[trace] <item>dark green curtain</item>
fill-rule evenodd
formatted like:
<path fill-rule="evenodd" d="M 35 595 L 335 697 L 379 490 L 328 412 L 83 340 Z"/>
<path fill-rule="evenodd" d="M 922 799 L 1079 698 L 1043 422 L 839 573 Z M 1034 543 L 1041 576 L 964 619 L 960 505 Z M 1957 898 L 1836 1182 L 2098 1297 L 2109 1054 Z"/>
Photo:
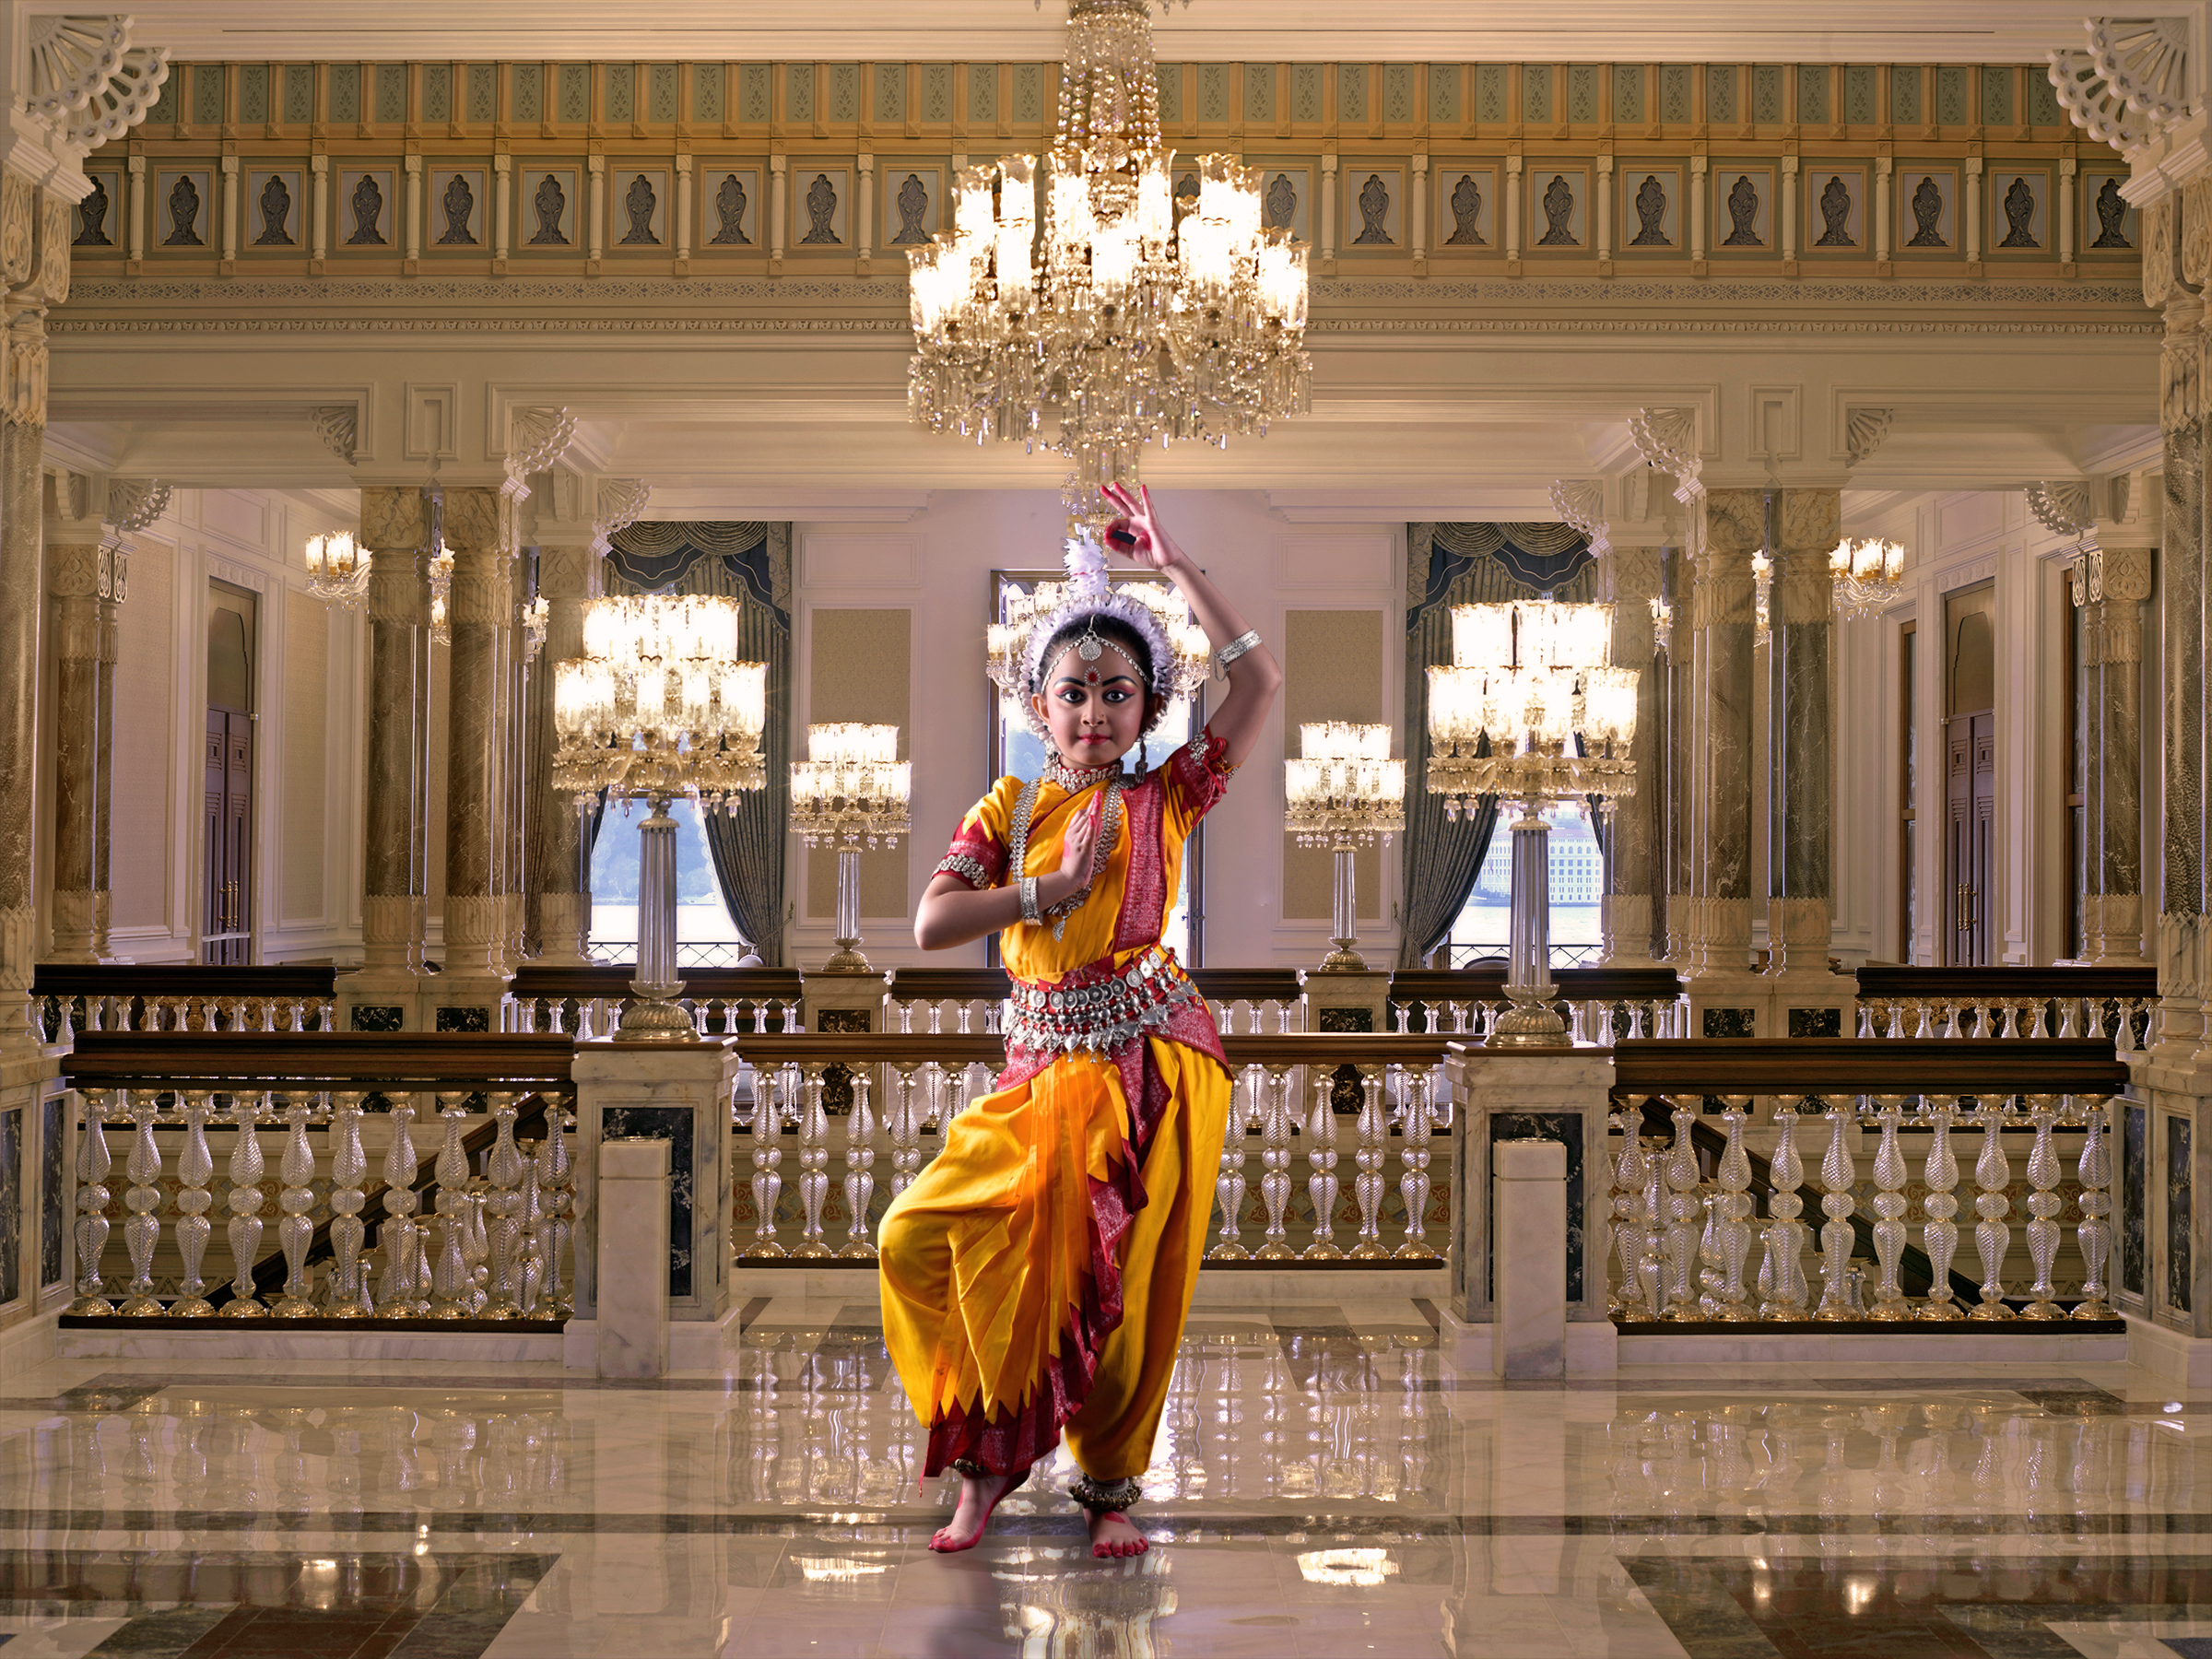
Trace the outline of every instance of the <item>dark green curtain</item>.
<path fill-rule="evenodd" d="M 788 524 L 655 522 L 636 524 L 617 534 L 606 563 L 609 593 L 651 592 L 718 594 L 740 599 L 740 649 L 744 659 L 767 664 L 764 752 L 766 787 L 738 795 L 734 812 L 701 813 L 718 885 L 735 926 L 768 966 L 782 966 L 786 913 L 784 859 L 788 827 L 791 682 L 791 527 Z"/>
<path fill-rule="evenodd" d="M 1408 526 L 1407 642 L 1406 651 L 1408 780 L 1402 938 L 1398 967 L 1416 969 L 1446 940 L 1467 900 L 1487 855 L 1500 810 L 1495 797 L 1486 797 L 1455 821 L 1445 818 L 1444 798 L 1425 788 L 1429 758 L 1427 668 L 1452 661 L 1452 606 L 1537 597 L 1546 593 L 1561 601 L 1579 602 L 1593 598 L 1594 570 L 1586 538 L 1568 525 L 1550 524 L 1416 524 Z"/>

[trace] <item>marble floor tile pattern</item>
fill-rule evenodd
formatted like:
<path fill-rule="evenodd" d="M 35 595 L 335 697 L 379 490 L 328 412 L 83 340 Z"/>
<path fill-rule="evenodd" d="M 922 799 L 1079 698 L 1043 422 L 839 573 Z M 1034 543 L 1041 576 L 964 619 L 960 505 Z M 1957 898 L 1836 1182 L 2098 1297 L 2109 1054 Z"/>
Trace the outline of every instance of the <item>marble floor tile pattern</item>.
<path fill-rule="evenodd" d="M 126 1653 L 154 1659 L 548 1659 L 808 1655 L 807 1659 L 1406 1655 L 2005 1659 L 2212 1657 L 2212 1395 L 2179 1396 L 2126 1365 L 1959 1363 L 1634 1366 L 1618 1378 L 1510 1385 L 1452 1365 L 1427 1302 L 1210 1309 L 1192 1320 L 1146 1488 L 1154 1553 L 1117 1564 L 1089 1559 L 1064 1459 L 1004 1506 L 983 1547 L 949 1559 L 925 1550 L 951 1493 L 918 1477 L 922 1436 L 888 1365 L 873 1302 L 757 1299 L 720 1367 L 638 1384 L 567 1375 L 552 1365 L 322 1362 L 178 1369 L 119 1359 L 55 1362 L 0 1388 L 0 1659 Z"/>

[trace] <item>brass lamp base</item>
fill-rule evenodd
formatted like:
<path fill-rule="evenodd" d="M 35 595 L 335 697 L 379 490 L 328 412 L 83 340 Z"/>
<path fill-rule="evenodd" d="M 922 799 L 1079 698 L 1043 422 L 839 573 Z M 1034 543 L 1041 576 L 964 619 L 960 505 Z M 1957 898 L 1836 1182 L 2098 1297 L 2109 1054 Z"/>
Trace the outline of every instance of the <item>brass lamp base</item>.
<path fill-rule="evenodd" d="M 1336 947 L 1320 963 L 1316 972 L 1369 972 L 1369 966 L 1354 947 L 1355 940 L 1347 938 L 1335 938 L 1331 942 Z"/>
<path fill-rule="evenodd" d="M 873 973 L 877 971 L 858 947 L 862 941 L 857 937 L 835 939 L 837 948 L 818 971 L 826 973 L 853 974 Z"/>
<path fill-rule="evenodd" d="M 626 1006 L 612 1041 L 628 1043 L 662 1043 L 699 1041 L 699 1036 L 691 1018 L 676 999 L 681 993 L 681 985 L 647 987 L 632 982 L 632 999 Z"/>
<path fill-rule="evenodd" d="M 1557 988 L 1549 983 L 1532 986 L 1506 986 L 1506 994 L 1514 1006 L 1499 1017 L 1484 1046 L 1496 1049 L 1552 1048 L 1571 1046 L 1564 1021 L 1550 1005 Z"/>

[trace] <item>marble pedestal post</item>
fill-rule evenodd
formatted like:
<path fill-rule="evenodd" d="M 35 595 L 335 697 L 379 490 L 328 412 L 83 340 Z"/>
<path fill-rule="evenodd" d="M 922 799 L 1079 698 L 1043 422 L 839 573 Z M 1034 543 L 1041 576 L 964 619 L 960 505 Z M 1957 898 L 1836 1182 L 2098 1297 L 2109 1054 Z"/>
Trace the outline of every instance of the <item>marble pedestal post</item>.
<path fill-rule="evenodd" d="M 1301 970 L 1301 980 L 1307 1009 L 1305 1030 L 1319 1032 L 1386 1032 L 1393 1029 L 1386 1014 L 1391 976 L 1388 972 L 1331 971 Z"/>
<path fill-rule="evenodd" d="M 643 1379 L 663 1376 L 668 1369 L 671 1146 L 665 1139 L 621 1137 L 601 1140 L 596 1161 L 595 1249 L 596 1282 L 602 1293 L 594 1316 L 596 1372 L 599 1376 Z"/>
<path fill-rule="evenodd" d="M 1780 492 L 1769 653 L 1768 924 L 1770 992 L 1759 1036 L 1848 1036 L 1855 993 L 1854 982 L 1829 971 L 1833 908 L 1834 777 L 1832 686 L 1834 583 L 1830 557 L 1841 537 L 1841 490 L 1833 488 L 1790 488 Z"/>
<path fill-rule="evenodd" d="M 427 761 L 429 663 L 426 565 L 430 526 L 429 493 L 416 487 L 369 487 L 362 489 L 360 544 L 373 558 L 369 588 L 370 654 L 362 915 L 363 967 L 341 985 L 341 1021 L 352 1030 L 421 1029 L 420 982 L 427 920 Z"/>
<path fill-rule="evenodd" d="M 579 1043 L 571 1072 L 577 1088 L 579 1209 L 575 1243 L 575 1318 L 569 1326 L 568 1363 L 591 1366 L 598 1351 L 595 1324 L 603 1300 L 596 1182 L 602 1142 L 621 1138 L 648 1138 L 668 1142 L 666 1289 L 670 1368 L 683 1370 L 716 1363 L 727 1325 L 733 1321 L 730 1229 L 731 1100 L 737 1067 L 735 1049 L 728 1042 L 627 1044 L 605 1041 Z"/>
<path fill-rule="evenodd" d="M 100 517 L 91 479 L 74 474 L 55 480 L 55 513 L 49 526 L 45 556 L 56 662 L 54 711 L 48 725 L 54 748 L 53 960 L 82 963 L 100 960 L 105 946 L 110 735 L 105 712 L 112 710 L 115 633 L 113 614 L 122 554 Z"/>
<path fill-rule="evenodd" d="M 1612 534 L 1613 544 L 1604 560 L 1604 575 L 1615 610 L 1611 648 L 1614 665 L 1639 671 L 1637 733 L 1630 747 L 1636 792 L 1616 805 L 1605 839 L 1605 890 L 1600 902 L 1605 960 L 1610 964 L 1635 965 L 1651 962 L 1661 947 L 1654 935 L 1654 895 L 1665 889 L 1661 864 L 1667 789 L 1666 685 L 1655 654 L 1651 601 L 1661 593 L 1666 551 L 1659 546 L 1621 546 L 1626 525 Z"/>
<path fill-rule="evenodd" d="M 2077 782 L 2083 802 L 2084 845 L 2079 871 L 2083 960 L 2100 962 L 2139 962 L 2143 947 L 2141 749 L 2142 606 L 2151 591 L 2151 553 L 2149 547 L 2115 546 L 2088 550 L 2069 571 L 2071 595 L 2082 622 L 2077 688 L 2081 764 Z"/>
<path fill-rule="evenodd" d="M 1478 1371 L 1491 1368 L 1496 1348 L 1500 1275 L 1518 1263 L 1499 1241 L 1498 1150 L 1502 1143 L 1533 1139 L 1559 1143 L 1563 1159 L 1565 1368 L 1570 1374 L 1609 1374 L 1615 1366 L 1615 1330 L 1606 1313 L 1606 1253 L 1609 1226 L 1606 1098 L 1614 1070 L 1604 1051 L 1589 1047 L 1547 1052 L 1514 1052 L 1453 1045 L 1444 1065 L 1457 1110 L 1453 1130 L 1461 1179 L 1454 1199 L 1451 1301 L 1457 1364 Z"/>
<path fill-rule="evenodd" d="M 443 923 L 444 972 L 438 987 L 437 1023 L 441 1029 L 491 1030 L 512 969 L 514 921 L 511 895 L 520 890 L 512 846 L 515 638 L 513 590 L 514 503 L 512 492 L 500 488 L 447 488 L 442 498 L 442 534 L 454 563 L 448 611 L 451 638 Z"/>
<path fill-rule="evenodd" d="M 1568 1238 L 1566 1146 L 1558 1140 L 1528 1137 L 1495 1140 L 1491 1146 L 1494 1213 L 1492 1234 L 1494 1300 L 1492 1332 L 1492 1372 L 1510 1381 L 1559 1378 L 1566 1375 Z"/>
<path fill-rule="evenodd" d="M 1720 488 L 1707 492 L 1704 541 L 1695 556 L 1688 607 L 1688 704 L 1684 735 L 1688 770 L 1685 833 L 1686 888 L 1679 897 L 1679 932 L 1692 1037 L 1756 1036 L 1759 980 L 1749 970 L 1753 789 L 1754 584 L 1750 557 L 1766 541 L 1764 490 Z"/>

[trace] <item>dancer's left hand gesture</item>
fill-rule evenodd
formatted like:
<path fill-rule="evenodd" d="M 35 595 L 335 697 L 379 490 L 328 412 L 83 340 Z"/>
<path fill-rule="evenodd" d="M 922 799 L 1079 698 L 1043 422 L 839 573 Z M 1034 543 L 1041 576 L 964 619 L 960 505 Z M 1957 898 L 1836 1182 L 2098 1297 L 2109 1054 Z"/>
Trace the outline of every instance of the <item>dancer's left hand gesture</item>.
<path fill-rule="evenodd" d="M 1147 489 L 1141 486 L 1134 489 L 1117 482 L 1101 486 L 1101 494 L 1122 512 L 1105 531 L 1105 546 L 1135 563 L 1164 572 L 1186 561 L 1186 557 L 1156 520 Z"/>

